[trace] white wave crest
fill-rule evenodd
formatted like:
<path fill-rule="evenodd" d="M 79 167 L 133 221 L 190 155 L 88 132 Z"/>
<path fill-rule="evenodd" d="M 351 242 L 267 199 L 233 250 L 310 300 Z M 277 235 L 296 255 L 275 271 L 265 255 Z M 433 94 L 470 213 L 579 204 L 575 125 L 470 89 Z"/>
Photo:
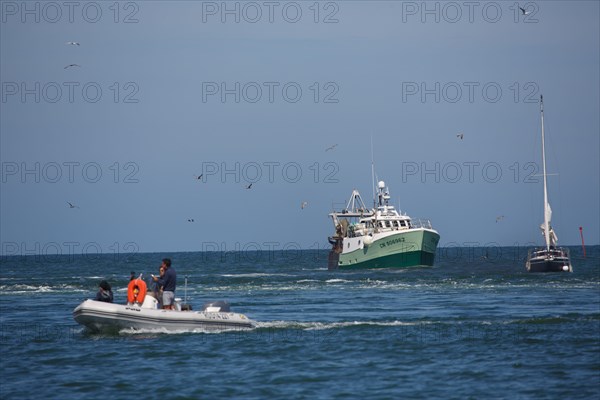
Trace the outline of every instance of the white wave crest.
<path fill-rule="evenodd" d="M 217 329 L 213 328 L 207 329 L 203 328 L 183 329 L 167 329 L 163 327 L 159 328 L 145 328 L 139 329 L 127 328 L 119 330 L 119 334 L 132 335 L 142 335 L 149 334 L 147 335 L 165 334 L 172 335 L 193 333 L 194 334 L 217 334 L 235 331 L 249 331 L 254 329 L 252 328 L 245 328 L 237 327 L 233 329 L 231 328 L 227 328 Z"/>
<path fill-rule="evenodd" d="M 331 279 L 324 281 L 327 283 L 348 283 L 353 281 L 342 279 L 337 278 L 335 279 Z"/>
<path fill-rule="evenodd" d="M 421 321 L 411 322 L 395 320 L 393 321 L 352 321 L 330 322 L 312 322 L 290 321 L 279 321 L 257 322 L 257 328 L 293 329 L 312 330 L 320 330 L 340 328 L 362 326 L 381 326 L 385 327 L 402 326 L 409 326 L 420 325 L 430 323 Z"/>
<path fill-rule="evenodd" d="M 63 292 L 86 292 L 86 290 L 70 285 L 66 284 L 54 285 L 37 285 L 18 284 L 14 285 L 0 285 L 0 294 L 23 294 L 40 293 Z"/>
<path fill-rule="evenodd" d="M 244 273 L 240 274 L 224 274 L 220 275 L 223 277 L 244 278 L 263 277 L 278 276 L 282 276 L 286 277 L 293 276 L 293 275 L 278 273 Z"/>

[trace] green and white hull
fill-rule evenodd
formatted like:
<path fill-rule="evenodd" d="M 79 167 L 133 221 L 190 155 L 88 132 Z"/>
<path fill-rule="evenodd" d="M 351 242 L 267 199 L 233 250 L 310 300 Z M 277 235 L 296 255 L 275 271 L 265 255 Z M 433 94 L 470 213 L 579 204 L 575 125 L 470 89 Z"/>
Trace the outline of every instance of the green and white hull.
<path fill-rule="evenodd" d="M 363 237 L 344 238 L 343 245 L 344 249 L 342 253 L 337 253 L 332 249 L 329 260 L 329 269 L 379 268 L 400 268 L 416 266 L 433 266 L 435 255 L 440 236 L 435 230 L 420 228 L 374 235 L 372 243 L 365 245 Z"/>

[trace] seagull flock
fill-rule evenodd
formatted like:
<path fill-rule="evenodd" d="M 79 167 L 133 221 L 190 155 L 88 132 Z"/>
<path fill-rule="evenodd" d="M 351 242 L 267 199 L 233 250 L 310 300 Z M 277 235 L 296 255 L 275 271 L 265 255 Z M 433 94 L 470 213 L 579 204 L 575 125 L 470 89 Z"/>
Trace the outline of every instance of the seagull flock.
<path fill-rule="evenodd" d="M 72 63 L 65 66 L 64 69 L 68 69 L 77 67 L 81 69 L 81 65 L 74 63 Z M 80 46 L 80 43 L 76 41 L 68 41 L 64 44 L 71 46 Z M 525 16 L 531 14 L 531 11 L 525 9 L 519 6 L 521 13 Z M 337 143 L 326 148 L 325 151 L 326 152 L 334 150 L 338 145 Z M 73 203 L 66 201 L 70 209 L 81 208 Z M 303 201 L 301 204 L 301 209 L 306 208 L 309 202 Z M 460 133 L 455 136 L 461 140 L 463 140 L 464 136 L 464 133 Z M 496 223 L 504 219 L 504 215 L 496 217 Z M 202 180 L 203 174 L 193 176 L 198 180 Z M 251 183 L 244 188 L 246 189 L 251 189 L 253 184 Z M 190 219 L 186 220 L 189 222 L 194 222 L 194 219 Z"/>

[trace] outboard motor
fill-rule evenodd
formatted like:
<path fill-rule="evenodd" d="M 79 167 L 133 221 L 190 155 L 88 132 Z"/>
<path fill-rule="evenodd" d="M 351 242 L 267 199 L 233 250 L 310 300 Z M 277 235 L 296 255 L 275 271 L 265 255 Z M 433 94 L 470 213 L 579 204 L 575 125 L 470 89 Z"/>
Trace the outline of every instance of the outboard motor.
<path fill-rule="evenodd" d="M 202 308 L 202 311 L 209 312 L 230 312 L 230 306 L 228 302 L 224 301 L 215 301 L 217 302 L 213 302 L 205 303 Z"/>
<path fill-rule="evenodd" d="M 148 294 L 145 298 L 143 303 L 140 308 L 151 309 L 158 309 L 158 300 L 155 298 L 150 294 Z"/>
<path fill-rule="evenodd" d="M 179 311 L 183 310 L 182 309 L 181 304 L 182 299 L 180 298 L 176 298 L 175 297 L 173 307 L 174 305 L 174 310 Z"/>

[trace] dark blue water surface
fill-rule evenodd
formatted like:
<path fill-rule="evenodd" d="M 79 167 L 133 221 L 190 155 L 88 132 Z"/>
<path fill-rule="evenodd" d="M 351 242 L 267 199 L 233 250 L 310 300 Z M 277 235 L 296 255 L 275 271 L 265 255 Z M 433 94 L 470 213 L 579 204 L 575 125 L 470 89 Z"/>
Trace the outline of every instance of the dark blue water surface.
<path fill-rule="evenodd" d="M 435 266 L 398 270 L 330 272 L 326 269 L 327 252 L 193 253 L 67 256 L 4 257 L 0 265 L 0 325 L 1 329 L 0 394 L 1 399 L 88 398 L 277 398 L 370 399 L 427 398 L 586 399 L 600 396 L 600 246 L 588 247 L 585 260 L 579 248 L 572 248 L 573 273 L 530 274 L 525 271 L 523 248 L 497 248 L 484 259 L 482 249 L 440 250 Z M 156 273 L 161 258 L 170 256 L 179 275 L 177 297 L 184 297 L 184 276 L 188 276 L 187 297 L 196 310 L 209 300 L 229 300 L 233 309 L 259 322 L 258 329 L 213 333 L 199 331 L 170 333 L 151 331 L 124 331 L 114 335 L 88 333 L 74 322 L 71 311 L 84 299 L 94 296 L 100 279 L 107 279 L 115 289 L 115 301 L 124 303 L 129 273 Z"/>

